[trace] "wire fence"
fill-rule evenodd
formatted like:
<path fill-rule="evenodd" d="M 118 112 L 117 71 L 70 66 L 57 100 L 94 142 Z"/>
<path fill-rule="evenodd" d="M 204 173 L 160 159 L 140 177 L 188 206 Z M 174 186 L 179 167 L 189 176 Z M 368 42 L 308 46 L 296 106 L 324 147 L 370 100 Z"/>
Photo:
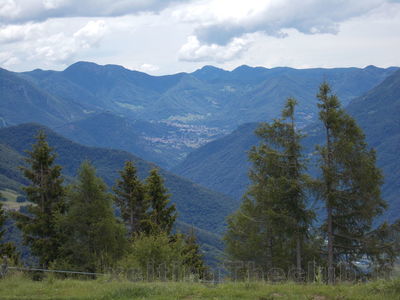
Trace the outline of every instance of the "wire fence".
<path fill-rule="evenodd" d="M 97 276 L 106 275 L 110 275 L 112 274 L 100 273 L 82 272 L 78 271 L 58 270 L 45 269 L 37 268 L 16 267 L 9 267 L 5 270 L 7 274 L 8 270 L 25 271 L 34 271 L 52 273 L 62 273 L 67 274 L 86 275 Z"/>
<path fill-rule="evenodd" d="M 3 263 L 0 267 L 0 279 L 5 277 L 10 271 L 31 272 L 38 272 L 59 274 L 72 275 L 81 275 L 94 277 L 101 276 L 106 276 L 110 277 L 110 281 L 115 280 L 121 280 L 120 275 L 126 275 L 126 273 L 122 273 L 117 270 L 113 270 L 109 273 L 85 272 L 81 271 L 61 270 L 46 269 L 42 268 L 30 267 L 23 267 L 9 266 L 4 260 Z M 218 284 L 224 281 L 220 278 L 216 278 L 212 280 L 207 280 L 198 278 L 194 281 L 201 283 L 208 284 Z M 143 278 L 139 280 L 136 276 L 134 280 L 127 276 L 126 277 L 129 281 L 147 281 Z M 153 278 L 153 280 L 147 280 L 150 281 L 154 281 L 155 278 L 162 281 L 167 281 L 166 277 L 163 279 L 161 275 L 158 279 L 158 277 Z"/>

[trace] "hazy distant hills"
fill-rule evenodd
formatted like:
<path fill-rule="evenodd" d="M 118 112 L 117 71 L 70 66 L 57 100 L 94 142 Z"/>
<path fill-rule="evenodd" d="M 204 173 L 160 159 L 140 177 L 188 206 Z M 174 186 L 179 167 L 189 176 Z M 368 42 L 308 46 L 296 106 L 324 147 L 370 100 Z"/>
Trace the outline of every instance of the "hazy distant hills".
<path fill-rule="evenodd" d="M 29 149 L 34 142 L 34 137 L 39 129 L 44 129 L 47 134 L 49 144 L 54 148 L 58 155 L 56 162 L 63 167 L 63 173 L 70 178 L 75 175 L 80 164 L 86 159 L 92 162 L 97 169 L 98 175 L 102 177 L 108 185 L 112 186 L 118 175 L 118 171 L 122 169 L 125 161 L 130 160 L 134 161 L 138 169 L 139 176 L 143 178 L 147 176 L 150 169 L 156 166 L 142 159 L 127 152 L 115 150 L 83 146 L 67 139 L 42 126 L 34 124 L 23 124 L 0 129 L 0 151 L 1 155 L 0 164 L 0 187 L 15 189 L 22 183 L 26 183 L 18 168 L 23 162 L 24 150 Z M 161 174 L 165 177 L 167 187 L 172 195 L 172 200 L 176 203 L 179 214 L 179 220 L 206 230 L 217 233 L 223 230 L 226 215 L 231 212 L 233 200 L 228 197 L 199 186 L 188 180 L 177 176 L 167 171 L 161 170 Z"/>
<path fill-rule="evenodd" d="M 371 66 L 363 69 L 355 68 L 317 69 L 268 68 L 241 66 L 232 71 L 227 71 L 210 66 L 206 66 L 192 73 L 182 73 L 164 76 L 153 76 L 114 65 L 101 66 L 90 62 L 78 62 L 61 71 L 46 71 L 38 69 L 30 72 L 16 73 L 0 70 L 0 126 L 15 125 L 28 122 L 37 122 L 48 126 L 73 140 L 88 145 L 122 149 L 129 151 L 170 169 L 178 163 L 191 151 L 233 130 L 238 126 L 244 123 L 270 120 L 278 115 L 281 106 L 287 97 L 296 97 L 300 102 L 298 118 L 300 126 L 306 126 L 316 119 L 315 92 L 318 86 L 324 79 L 329 81 L 345 104 L 373 88 L 397 69 L 395 68 L 384 69 Z M 113 130 L 117 117 L 121 123 L 134 125 L 122 126 L 126 129 L 116 132 L 119 138 L 109 136 Z M 99 132 L 105 132 L 105 139 L 99 139 Z M 127 140 L 120 140 L 125 136 Z"/>
<path fill-rule="evenodd" d="M 369 145 L 377 150 L 378 164 L 383 170 L 385 177 L 385 183 L 383 187 L 383 197 L 392 205 L 386 215 L 391 220 L 397 219 L 400 212 L 400 153 L 400 71 L 397 71 L 386 79 L 380 84 L 364 95 L 353 100 L 346 108 L 349 113 L 354 116 L 365 132 Z M 207 144 L 192 152 L 183 162 L 172 170 L 177 173 L 205 186 L 232 196 L 237 199 L 241 197 L 246 189 L 248 181 L 247 174 L 250 165 L 247 159 L 247 152 L 252 146 L 257 144 L 257 139 L 254 134 L 257 123 L 242 125 L 230 135 Z M 317 123 L 303 129 L 309 135 L 304 141 L 305 151 L 314 151 L 316 143 L 323 143 L 323 136 Z"/>
<path fill-rule="evenodd" d="M 39 122 L 51 126 L 56 126 L 62 124 L 68 120 L 84 117 L 83 107 L 77 103 L 66 101 L 44 90 L 38 85 L 23 78 L 18 74 L 0 68 L 0 126 L 4 126 L 18 124 L 28 121 L 35 122 Z"/>

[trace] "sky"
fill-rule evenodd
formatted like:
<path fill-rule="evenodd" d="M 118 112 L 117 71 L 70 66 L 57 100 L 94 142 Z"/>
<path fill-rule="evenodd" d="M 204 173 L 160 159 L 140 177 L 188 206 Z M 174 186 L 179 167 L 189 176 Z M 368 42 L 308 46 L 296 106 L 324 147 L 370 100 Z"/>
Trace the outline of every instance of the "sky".
<path fill-rule="evenodd" d="M 203 0 L 18 0 L 0 0 L 0 67 L 15 71 L 26 71 L 38 68 L 45 69 L 62 70 L 76 61 L 90 61 L 100 64 L 116 64 L 155 75 L 171 74 L 179 72 L 191 72 L 205 65 L 211 65 L 230 70 L 242 65 L 272 67 L 285 66 L 297 68 L 326 67 L 362 67 L 373 65 L 381 67 L 400 66 L 400 0 Z"/>

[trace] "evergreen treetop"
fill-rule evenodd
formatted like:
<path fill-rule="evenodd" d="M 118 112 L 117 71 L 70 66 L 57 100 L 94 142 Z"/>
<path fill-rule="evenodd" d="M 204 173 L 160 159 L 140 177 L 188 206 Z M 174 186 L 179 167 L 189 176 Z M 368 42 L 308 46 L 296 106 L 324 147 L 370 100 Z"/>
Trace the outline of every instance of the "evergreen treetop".
<path fill-rule="evenodd" d="M 85 161 L 80 167 L 76 183 L 71 188 L 67 196 L 69 203 L 69 210 L 67 215 L 63 219 L 60 224 L 66 237 L 66 241 L 62 248 L 63 257 L 57 263 L 59 266 L 72 268 L 74 270 L 93 272 L 105 271 L 108 267 L 112 267 L 116 262 L 124 254 L 126 247 L 125 231 L 122 224 L 117 223 L 112 206 L 111 194 L 107 193 L 107 186 L 100 178 L 96 176 L 95 169 L 89 162 Z"/>
<path fill-rule="evenodd" d="M 319 116 L 324 126 L 326 143 L 317 147 L 321 158 L 319 164 L 322 171 L 321 181 L 323 190 L 322 194 L 327 210 L 327 218 L 325 227 L 328 243 L 327 247 L 328 257 L 328 282 L 333 284 L 333 272 L 336 262 L 343 261 L 350 263 L 364 256 L 370 251 L 367 240 L 368 233 L 372 230 L 372 225 L 374 218 L 382 213 L 386 207 L 385 201 L 381 198 L 380 191 L 383 179 L 380 169 L 376 167 L 376 155 L 374 149 L 369 149 L 365 141 L 365 136 L 354 120 L 341 107 L 339 100 L 332 92 L 328 84 L 324 81 L 321 85 L 317 96 L 319 100 L 318 106 L 320 110 Z"/>
<path fill-rule="evenodd" d="M 124 166 L 123 170 L 120 171 L 120 177 L 117 181 L 113 189 L 115 193 L 115 197 L 114 199 L 121 212 L 121 216 L 125 224 L 127 225 L 129 234 L 131 237 L 134 235 L 144 231 L 149 227 L 149 219 L 148 212 L 150 205 L 148 200 L 145 195 L 145 188 L 137 175 L 137 171 L 132 161 L 127 161 Z"/>
<path fill-rule="evenodd" d="M 151 221 L 154 227 L 153 230 L 158 231 L 163 231 L 170 234 L 177 216 L 176 212 L 176 208 L 175 204 L 170 205 L 169 195 L 165 186 L 164 187 L 164 182 L 157 169 L 152 169 L 149 176 L 146 179 L 146 194 L 147 198 L 150 203 L 152 209 L 150 215 Z"/>
<path fill-rule="evenodd" d="M 59 249 L 63 242 L 62 237 L 58 231 L 56 226 L 58 218 L 64 214 L 66 209 L 65 202 L 65 189 L 63 185 L 63 178 L 61 175 L 61 167 L 54 164 L 56 156 L 46 140 L 46 134 L 41 130 L 36 137 L 36 142 L 32 147 L 32 151 L 27 151 L 28 157 L 26 160 L 28 167 L 21 168 L 25 177 L 30 181 L 29 185 L 23 188 L 29 201 L 34 204 L 28 205 L 28 214 L 14 213 L 17 222 L 17 226 L 22 230 L 24 243 L 30 246 L 33 255 L 37 256 L 41 265 L 46 267 L 59 256 Z"/>

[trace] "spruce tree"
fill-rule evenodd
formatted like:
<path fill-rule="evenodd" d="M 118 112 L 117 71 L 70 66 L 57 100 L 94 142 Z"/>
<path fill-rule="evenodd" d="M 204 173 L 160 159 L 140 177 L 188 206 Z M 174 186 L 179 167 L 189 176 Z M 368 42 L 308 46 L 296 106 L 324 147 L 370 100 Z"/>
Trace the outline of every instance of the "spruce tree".
<path fill-rule="evenodd" d="M 305 190 L 309 179 L 304 175 L 305 167 L 305 162 L 301 152 L 300 143 L 302 136 L 295 127 L 294 115 L 296 102 L 294 99 L 288 99 L 282 114 L 282 119 L 275 120 L 270 124 L 262 123 L 255 132 L 261 139 L 260 145 L 251 149 L 249 157 L 253 164 L 249 174 L 252 183 L 239 210 L 228 219 L 228 232 L 225 238 L 227 242 L 227 249 L 232 258 L 242 260 L 252 260 L 268 269 L 272 267 L 290 268 L 293 264 L 301 269 L 302 257 L 302 244 L 306 241 L 308 229 L 314 214 L 306 209 L 306 203 Z"/>
<path fill-rule="evenodd" d="M 63 243 L 62 235 L 58 232 L 57 227 L 58 218 L 65 213 L 65 190 L 61 173 L 62 168 L 58 165 L 54 165 L 55 155 L 52 148 L 47 144 L 45 132 L 40 131 L 36 138 L 36 142 L 32 147 L 32 151 L 27 151 L 28 157 L 26 160 L 28 167 L 22 167 L 24 176 L 30 181 L 29 185 L 23 188 L 26 193 L 28 200 L 33 203 L 27 207 L 29 214 L 14 213 L 17 223 L 18 228 L 22 231 L 24 243 L 29 246 L 33 255 L 38 257 L 40 265 L 47 268 L 51 262 L 58 258 L 60 247 Z"/>
<path fill-rule="evenodd" d="M 159 174 L 157 169 L 152 169 L 149 176 L 146 179 L 146 195 L 151 207 L 150 219 L 153 227 L 152 230 L 156 232 L 164 231 L 168 234 L 170 234 L 173 227 L 175 221 L 177 217 L 175 204 L 170 205 L 169 194 L 167 194 L 167 190 L 164 185 L 163 178 Z"/>
<path fill-rule="evenodd" d="M 322 171 L 322 183 L 323 189 L 322 196 L 325 202 L 327 214 L 325 227 L 328 242 L 327 249 L 328 282 L 332 284 L 334 280 L 334 266 L 340 260 L 349 263 L 370 252 L 366 241 L 367 235 L 371 230 L 374 218 L 383 212 L 386 206 L 380 195 L 380 189 L 383 179 L 381 172 L 376 166 L 376 155 L 373 149 L 369 149 L 365 141 L 365 136 L 354 120 L 343 110 L 337 97 L 332 93 L 328 84 L 324 82 L 320 87 L 318 96 L 319 117 L 323 124 L 325 133 L 325 145 L 318 147 L 320 155 L 320 167 Z"/>
<path fill-rule="evenodd" d="M 129 236 L 131 237 L 134 235 L 148 230 L 150 221 L 148 213 L 149 207 L 149 202 L 145 194 L 145 188 L 137 175 L 137 171 L 132 161 L 126 161 L 123 171 L 120 171 L 120 178 L 116 180 L 116 184 L 113 189 L 115 193 L 115 197 L 114 199 L 121 212 L 121 216 L 128 229 Z"/>
<path fill-rule="evenodd" d="M 198 275 L 201 280 L 207 277 L 209 271 L 207 267 L 204 262 L 203 254 L 202 254 L 199 246 L 196 240 L 194 229 L 192 228 L 189 234 L 184 237 L 185 244 L 182 253 L 184 258 L 183 263 L 184 266 L 189 269 L 190 273 Z"/>
<path fill-rule="evenodd" d="M 77 178 L 77 183 L 70 187 L 67 197 L 69 206 L 68 213 L 60 224 L 67 238 L 65 243 L 62 248 L 63 258 L 57 261 L 58 266 L 75 270 L 91 272 L 101 272 L 112 266 L 121 258 L 125 251 L 127 243 L 125 237 L 125 230 L 122 224 L 118 223 L 113 210 L 111 196 L 107 191 L 107 185 L 95 175 L 95 168 L 86 161 L 81 164 Z"/>

